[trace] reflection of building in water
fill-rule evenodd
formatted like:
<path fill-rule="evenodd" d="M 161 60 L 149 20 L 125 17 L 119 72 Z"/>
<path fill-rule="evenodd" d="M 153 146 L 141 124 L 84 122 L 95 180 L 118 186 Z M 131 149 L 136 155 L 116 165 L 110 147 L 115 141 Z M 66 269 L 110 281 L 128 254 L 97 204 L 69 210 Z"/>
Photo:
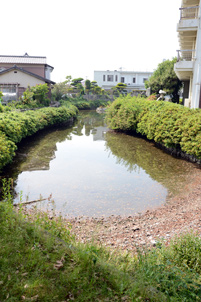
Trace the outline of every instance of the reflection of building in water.
<path fill-rule="evenodd" d="M 101 126 L 100 127 L 94 128 L 91 133 L 93 134 L 93 141 L 104 140 L 105 140 L 105 135 L 108 130 L 109 129 L 105 126 L 106 127 Z"/>

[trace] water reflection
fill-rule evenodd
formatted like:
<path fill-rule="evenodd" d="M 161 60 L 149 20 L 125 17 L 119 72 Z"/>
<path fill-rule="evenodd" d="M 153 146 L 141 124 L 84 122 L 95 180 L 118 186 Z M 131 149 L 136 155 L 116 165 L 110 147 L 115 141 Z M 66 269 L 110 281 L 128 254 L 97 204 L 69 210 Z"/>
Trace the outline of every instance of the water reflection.
<path fill-rule="evenodd" d="M 129 136 L 124 134 L 108 132 L 103 115 L 91 111 L 89 112 L 81 112 L 78 121 L 70 128 L 59 128 L 42 132 L 25 140 L 18 150 L 18 154 L 13 164 L 4 171 L 5 175 L 15 179 L 17 193 L 23 191 L 23 198 L 31 200 L 38 199 L 40 194 L 44 197 L 48 196 L 52 193 L 55 202 L 53 206 L 64 214 L 94 216 L 107 215 L 127 215 L 142 211 L 152 206 L 157 206 L 166 201 L 168 193 L 173 194 L 177 193 L 178 187 L 183 188 L 189 175 L 194 171 L 194 166 L 184 161 L 176 159 L 155 148 L 152 144 L 142 139 Z M 45 206 L 48 202 L 44 202 L 41 206 Z"/>
<path fill-rule="evenodd" d="M 108 132 L 106 135 L 106 146 L 107 150 L 111 152 L 112 155 L 116 157 L 116 163 L 125 166 L 130 173 L 135 172 L 140 173 L 140 169 L 142 169 L 154 180 L 160 183 L 166 188 L 168 189 L 169 197 L 173 195 L 177 194 L 181 191 L 188 179 L 192 172 L 196 170 L 196 166 L 195 165 L 183 160 L 175 158 L 159 149 L 152 143 L 141 138 L 135 137 L 120 133 Z"/>

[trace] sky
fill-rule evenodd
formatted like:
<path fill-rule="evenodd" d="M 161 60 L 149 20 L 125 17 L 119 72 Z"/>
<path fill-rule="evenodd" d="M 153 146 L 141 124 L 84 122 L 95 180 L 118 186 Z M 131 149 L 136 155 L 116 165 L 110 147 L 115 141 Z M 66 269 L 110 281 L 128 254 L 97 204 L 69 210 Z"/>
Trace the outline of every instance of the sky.
<path fill-rule="evenodd" d="M 47 56 L 47 63 L 55 68 L 50 76 L 52 81 L 59 82 L 65 81 L 66 76 L 70 75 L 74 78 L 94 79 L 94 70 L 117 70 L 122 69 L 128 71 L 153 71 L 165 59 L 171 59 L 176 55 L 176 51 L 179 47 L 176 27 L 179 20 L 179 8 L 181 4 L 181 0 L 68 0 L 6 0 L 1 3 L 0 55 L 23 55 L 27 52 L 31 56 Z"/>

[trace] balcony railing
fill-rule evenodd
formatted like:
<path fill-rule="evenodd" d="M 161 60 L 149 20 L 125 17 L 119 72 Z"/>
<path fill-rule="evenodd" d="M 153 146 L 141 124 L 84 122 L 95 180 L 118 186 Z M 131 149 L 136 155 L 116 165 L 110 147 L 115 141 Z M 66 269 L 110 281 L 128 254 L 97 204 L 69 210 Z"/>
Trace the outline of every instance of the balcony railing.
<path fill-rule="evenodd" d="M 195 59 L 195 50 L 190 49 L 192 50 L 187 49 L 189 50 L 177 50 L 177 59 L 178 63 L 180 61 L 194 61 Z"/>
<path fill-rule="evenodd" d="M 180 8 L 180 20 L 187 19 L 196 19 L 198 18 L 199 6 L 194 6 L 190 7 Z"/>

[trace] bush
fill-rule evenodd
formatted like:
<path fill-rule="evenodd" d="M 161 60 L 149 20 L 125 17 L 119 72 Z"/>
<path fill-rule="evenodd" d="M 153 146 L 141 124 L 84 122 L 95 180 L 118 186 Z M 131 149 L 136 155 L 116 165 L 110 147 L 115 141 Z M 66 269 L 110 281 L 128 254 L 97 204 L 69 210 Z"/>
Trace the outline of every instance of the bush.
<path fill-rule="evenodd" d="M 28 87 L 21 97 L 19 102 L 16 103 L 16 106 L 24 106 L 27 108 L 33 108 L 45 106 L 49 106 L 50 102 L 50 100 L 47 95 L 48 95 L 49 89 L 47 84 L 41 84 L 32 87 Z"/>
<path fill-rule="evenodd" d="M 57 124 L 61 124 L 67 121 L 72 117 L 76 116 L 78 112 L 77 108 L 71 105 L 67 109 L 66 107 L 52 108 L 43 108 L 35 111 L 17 112 L 16 111 L 5 113 L 0 114 L 0 169 L 13 159 L 11 158 L 15 155 L 14 151 L 17 149 L 16 144 L 20 142 L 22 139 L 35 133 L 39 130 L 49 126 Z"/>
<path fill-rule="evenodd" d="M 9 163 L 12 159 L 15 154 L 15 151 L 17 148 L 14 142 L 13 142 L 7 138 L 5 134 L 0 131 L 0 169 L 5 165 Z"/>
<path fill-rule="evenodd" d="M 119 98 L 113 102 L 107 111 L 106 119 L 109 127 L 114 130 L 133 131 L 144 135 L 149 139 L 161 144 L 168 148 L 175 148 L 180 150 L 199 159 L 201 158 L 201 111 L 198 109 L 190 109 L 177 104 L 161 101 L 151 101 L 145 100 L 139 97 L 133 97 L 129 96 Z"/>

